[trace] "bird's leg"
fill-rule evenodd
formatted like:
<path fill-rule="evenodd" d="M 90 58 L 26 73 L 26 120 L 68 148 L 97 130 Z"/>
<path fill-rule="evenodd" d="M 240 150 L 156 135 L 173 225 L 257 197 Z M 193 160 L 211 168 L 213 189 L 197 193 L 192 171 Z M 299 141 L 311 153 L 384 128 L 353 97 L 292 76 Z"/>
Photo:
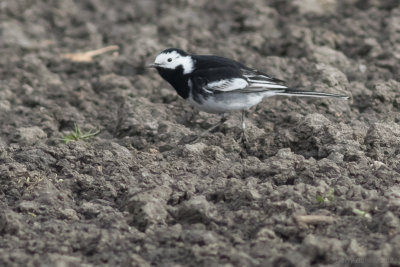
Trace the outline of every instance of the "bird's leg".
<path fill-rule="evenodd" d="M 244 110 L 242 110 L 241 118 L 242 130 L 244 133 L 246 125 L 245 124 L 245 116 L 246 118 L 245 114 L 246 115 Z"/>
<path fill-rule="evenodd" d="M 215 125 L 211 127 L 202 133 L 202 136 L 204 136 L 204 135 L 213 131 L 219 127 L 220 126 L 227 121 L 227 118 L 226 113 L 223 113 L 221 116 L 221 118 L 219 122 Z"/>
<path fill-rule="evenodd" d="M 192 107 L 192 113 L 191 111 L 190 116 L 187 121 L 190 123 L 194 123 L 196 118 L 199 113 L 199 110 Z"/>
<path fill-rule="evenodd" d="M 240 141 L 244 143 L 248 142 L 247 137 L 245 133 L 246 124 L 245 123 L 246 115 L 246 111 L 244 110 L 242 110 L 241 119 L 241 123 L 242 131 Z"/>
<path fill-rule="evenodd" d="M 219 122 L 215 125 L 214 125 L 208 129 L 204 131 L 196 138 L 191 142 L 197 142 L 198 140 L 219 127 L 224 123 L 227 121 L 227 115 L 228 114 L 224 113 L 222 115 L 221 113 L 221 118 Z"/>

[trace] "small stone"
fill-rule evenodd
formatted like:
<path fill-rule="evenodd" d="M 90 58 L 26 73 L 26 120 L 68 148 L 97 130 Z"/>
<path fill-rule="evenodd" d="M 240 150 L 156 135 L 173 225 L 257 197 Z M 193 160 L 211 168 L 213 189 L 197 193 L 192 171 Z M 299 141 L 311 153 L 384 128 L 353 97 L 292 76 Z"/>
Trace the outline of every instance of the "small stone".
<path fill-rule="evenodd" d="M 0 111 L 5 112 L 10 111 L 11 107 L 11 105 L 9 101 L 7 100 L 1 100 L 0 103 Z"/>
<path fill-rule="evenodd" d="M 168 215 L 168 212 L 166 208 L 166 201 L 171 193 L 170 189 L 164 186 L 160 186 L 152 190 L 141 193 L 136 194 L 128 200 L 127 209 L 131 215 L 129 221 L 130 224 L 134 226 L 139 230 L 144 232 L 148 227 L 154 224 L 165 224 L 165 221 Z"/>
<path fill-rule="evenodd" d="M 190 144 L 186 144 L 184 150 L 185 148 L 185 152 L 187 152 L 191 154 L 201 154 L 203 151 L 207 146 L 203 143 L 199 142 L 200 143 Z"/>
<path fill-rule="evenodd" d="M 79 220 L 79 218 L 76 211 L 72 209 L 68 208 L 66 209 L 64 209 L 60 211 L 63 216 L 67 219 L 74 220 Z"/>
<path fill-rule="evenodd" d="M 28 145 L 32 145 L 38 142 L 39 140 L 47 138 L 47 134 L 40 128 L 36 126 L 32 126 L 34 127 L 22 127 L 17 129 L 17 134 L 16 138 L 23 143 L 27 144 Z"/>
<path fill-rule="evenodd" d="M 348 69 L 350 66 L 350 62 L 348 58 L 341 52 L 333 49 L 327 46 L 315 46 L 313 49 L 313 55 L 314 59 L 318 62 L 327 64 L 343 70 Z"/>
<path fill-rule="evenodd" d="M 299 12 L 302 14 L 312 13 L 320 15 L 329 14 L 335 12 L 337 7 L 337 1 L 335 0 L 295 0 L 294 3 L 295 6 L 298 7 Z"/>
<path fill-rule="evenodd" d="M 35 213 L 38 209 L 38 204 L 32 201 L 27 201 L 23 200 L 25 201 L 20 202 L 18 206 L 19 210 L 22 212 L 31 213 Z"/>
<path fill-rule="evenodd" d="M 362 257 L 365 256 L 366 252 L 366 249 L 359 244 L 356 239 L 351 239 L 347 249 L 347 253 L 355 255 L 358 257 Z"/>
<path fill-rule="evenodd" d="M 179 209 L 177 213 L 177 218 L 182 221 L 192 224 L 196 223 L 200 223 L 207 224 L 215 220 L 217 215 L 217 211 L 215 207 L 211 202 L 207 201 L 204 196 L 196 196 L 184 203 Z"/>
<path fill-rule="evenodd" d="M 270 241 L 278 239 L 274 231 L 271 229 L 267 227 L 264 227 L 259 230 L 256 236 L 259 241 Z"/>
<path fill-rule="evenodd" d="M 15 46 L 25 48 L 30 48 L 34 46 L 33 42 L 30 40 L 24 32 L 23 27 L 18 22 L 12 21 L 8 21 L 10 22 L 4 22 L 0 24 L 0 44 L 3 45 Z"/>

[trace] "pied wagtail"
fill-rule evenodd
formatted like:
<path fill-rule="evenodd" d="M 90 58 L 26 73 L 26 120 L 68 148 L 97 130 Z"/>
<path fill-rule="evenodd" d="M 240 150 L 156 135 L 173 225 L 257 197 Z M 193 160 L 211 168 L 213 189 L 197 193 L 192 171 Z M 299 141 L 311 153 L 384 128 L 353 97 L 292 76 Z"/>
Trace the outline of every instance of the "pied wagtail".
<path fill-rule="evenodd" d="M 214 113 L 222 115 L 221 122 L 206 131 L 208 132 L 214 129 L 226 121 L 225 117 L 226 113 L 237 110 L 242 111 L 242 128 L 244 137 L 245 122 L 244 124 L 245 112 L 253 106 L 261 102 L 264 97 L 269 97 L 277 95 L 294 96 L 323 97 L 333 97 L 337 98 L 348 99 L 348 96 L 343 95 L 301 90 L 290 88 L 284 85 L 284 81 L 272 77 L 264 73 L 244 65 L 236 61 L 222 57 L 210 55 L 197 55 L 189 54 L 182 50 L 174 48 L 169 48 L 160 53 L 156 58 L 154 63 L 147 66 L 149 67 L 156 68 L 162 78 L 172 85 L 178 94 L 196 108 L 209 113 Z"/>

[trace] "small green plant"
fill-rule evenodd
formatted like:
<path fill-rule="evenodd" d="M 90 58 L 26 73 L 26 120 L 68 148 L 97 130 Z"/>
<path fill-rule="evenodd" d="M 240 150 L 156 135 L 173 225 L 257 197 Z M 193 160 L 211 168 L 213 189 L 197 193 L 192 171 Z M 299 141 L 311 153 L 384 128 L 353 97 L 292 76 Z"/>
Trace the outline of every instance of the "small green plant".
<path fill-rule="evenodd" d="M 358 216 L 363 217 L 370 219 L 371 217 L 371 215 L 366 211 L 361 210 L 356 208 L 355 208 L 351 211 Z"/>
<path fill-rule="evenodd" d="M 317 195 L 316 198 L 317 202 L 320 204 L 324 203 L 325 201 L 324 197 L 320 195 Z"/>
<path fill-rule="evenodd" d="M 25 190 L 29 190 L 37 186 L 40 182 L 46 178 L 43 173 L 37 172 L 33 172 L 29 174 L 26 174 L 28 175 L 20 178 L 19 177 L 18 183 L 21 187 L 21 189 Z"/>
<path fill-rule="evenodd" d="M 95 136 L 100 133 L 100 130 L 90 130 L 86 132 L 83 132 L 76 123 L 75 125 L 74 123 L 74 131 L 66 135 L 61 139 L 67 144 L 73 141 L 84 140 L 82 141 L 87 141 L 94 137 Z"/>
<path fill-rule="evenodd" d="M 316 201 L 320 204 L 322 204 L 326 202 L 333 202 L 335 199 L 334 194 L 334 190 L 335 189 L 331 188 L 328 193 L 328 194 L 321 195 L 317 195 L 316 197 Z"/>

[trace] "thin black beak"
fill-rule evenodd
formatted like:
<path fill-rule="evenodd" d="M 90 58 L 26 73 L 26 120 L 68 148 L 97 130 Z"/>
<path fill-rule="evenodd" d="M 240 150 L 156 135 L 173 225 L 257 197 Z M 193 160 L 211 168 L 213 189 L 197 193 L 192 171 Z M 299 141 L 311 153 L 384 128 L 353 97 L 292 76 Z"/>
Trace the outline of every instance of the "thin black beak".
<path fill-rule="evenodd" d="M 153 63 L 146 65 L 146 68 L 156 68 L 158 65 L 159 64 Z"/>

